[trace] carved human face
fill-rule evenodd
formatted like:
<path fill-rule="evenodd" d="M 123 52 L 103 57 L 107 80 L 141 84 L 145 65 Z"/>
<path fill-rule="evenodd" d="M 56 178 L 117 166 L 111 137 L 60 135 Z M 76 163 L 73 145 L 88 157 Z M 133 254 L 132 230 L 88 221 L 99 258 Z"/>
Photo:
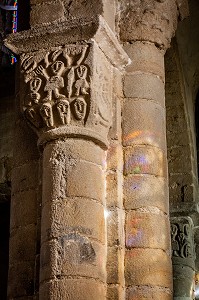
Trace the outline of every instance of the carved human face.
<path fill-rule="evenodd" d="M 32 92 L 36 92 L 40 89 L 42 81 L 39 77 L 37 77 L 33 79 L 30 81 L 30 89 Z"/>
<path fill-rule="evenodd" d="M 86 78 L 87 72 L 87 67 L 83 65 L 82 65 L 77 69 L 77 73 L 79 78 Z"/>
<path fill-rule="evenodd" d="M 57 106 L 60 112 L 65 113 L 67 113 L 69 108 L 69 104 L 65 102 L 59 102 L 59 104 Z"/>
<path fill-rule="evenodd" d="M 57 62 L 53 63 L 51 67 L 54 74 L 59 74 L 62 70 L 63 72 L 64 67 L 64 63 L 61 61 L 55 61 Z"/>
<path fill-rule="evenodd" d="M 51 108 L 46 104 L 45 104 L 41 107 L 41 111 L 40 109 L 42 116 L 46 117 L 50 117 L 51 115 Z"/>

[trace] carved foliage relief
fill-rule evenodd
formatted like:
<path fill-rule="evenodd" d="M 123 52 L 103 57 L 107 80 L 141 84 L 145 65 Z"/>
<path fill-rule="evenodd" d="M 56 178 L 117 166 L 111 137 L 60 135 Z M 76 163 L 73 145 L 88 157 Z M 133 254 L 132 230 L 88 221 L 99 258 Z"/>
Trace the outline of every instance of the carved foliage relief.
<path fill-rule="evenodd" d="M 188 258 L 194 258 L 194 250 L 193 233 L 193 229 L 189 222 L 185 222 L 185 220 L 184 220 L 180 222 L 173 222 L 171 225 L 171 235 L 172 247 L 173 257 L 177 257 L 185 259 Z"/>
<path fill-rule="evenodd" d="M 86 62 L 89 50 L 89 45 L 68 45 L 64 47 L 60 47 L 51 52 L 40 51 L 35 54 L 26 54 L 22 55 L 21 60 L 22 77 L 24 87 L 22 93 L 22 109 L 26 118 L 32 125 L 38 129 L 43 128 L 53 128 L 64 125 L 71 125 L 85 124 L 89 115 L 90 107 L 90 70 L 89 66 Z"/>

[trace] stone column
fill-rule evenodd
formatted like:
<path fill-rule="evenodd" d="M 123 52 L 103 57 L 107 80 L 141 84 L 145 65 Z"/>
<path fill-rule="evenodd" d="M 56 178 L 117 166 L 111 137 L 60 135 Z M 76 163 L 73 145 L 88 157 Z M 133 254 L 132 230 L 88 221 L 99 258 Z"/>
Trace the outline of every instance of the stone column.
<path fill-rule="evenodd" d="M 8 294 L 8 299 L 25 299 L 32 300 L 37 290 L 37 269 L 39 269 L 37 261 L 38 247 L 40 240 L 40 233 L 38 233 L 39 223 L 40 193 L 38 173 L 39 167 L 39 152 L 37 148 L 37 136 L 27 125 L 20 112 L 19 97 L 19 84 L 17 84 L 16 93 L 17 97 L 16 98 L 15 124 L 13 146 L 13 161 L 11 181 L 11 185 L 12 189 L 11 193 L 10 226 L 9 253 L 9 264 L 8 287 L 7 296 Z"/>
<path fill-rule="evenodd" d="M 54 299 L 102 300 L 106 298 L 106 288 L 107 232 L 104 214 L 106 206 L 106 186 L 105 179 L 107 139 L 108 133 L 112 123 L 112 101 L 113 71 L 115 67 L 121 69 L 128 61 L 128 57 L 101 16 L 95 22 L 87 23 L 78 28 L 76 23 L 71 24 L 66 23 L 54 28 L 51 41 L 47 43 L 47 47 L 50 43 L 50 50 L 46 48 L 46 41 L 49 37 L 49 32 L 37 32 L 37 43 L 35 43 L 34 30 L 12 37 L 7 41 L 7 45 L 20 54 L 21 76 L 20 88 L 21 110 L 30 126 L 38 135 L 38 147 L 42 153 L 43 163 L 42 190 L 41 244 L 40 277 L 40 291 L 39 300 Z"/>
<path fill-rule="evenodd" d="M 195 281 L 195 252 L 193 230 L 194 226 L 191 217 L 171 217 L 171 229 L 172 251 L 173 271 L 174 293 L 174 300 L 190 300 L 195 299 L 194 295 Z"/>
<path fill-rule="evenodd" d="M 124 94 L 123 121 L 124 181 L 124 205 L 126 212 L 126 224 L 125 228 L 126 240 L 125 269 L 126 299 L 158 299 L 165 300 L 172 299 L 172 272 L 170 239 L 168 186 L 165 114 L 164 59 L 165 50 L 169 47 L 170 40 L 176 27 L 177 19 L 177 6 L 174 1 L 138 1 L 128 5 L 123 1 L 123 10 L 121 15 L 120 30 L 121 38 L 124 42 L 124 48 L 132 61 L 131 65 L 127 67 L 124 82 Z"/>

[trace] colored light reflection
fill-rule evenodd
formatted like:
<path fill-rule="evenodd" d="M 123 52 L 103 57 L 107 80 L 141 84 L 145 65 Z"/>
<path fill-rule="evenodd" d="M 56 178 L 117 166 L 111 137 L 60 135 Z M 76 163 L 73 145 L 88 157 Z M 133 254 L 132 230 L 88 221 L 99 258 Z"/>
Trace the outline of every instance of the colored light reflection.
<path fill-rule="evenodd" d="M 143 236 L 143 232 L 141 228 L 139 228 L 139 224 L 141 220 L 142 219 L 136 218 L 132 220 L 127 225 L 127 232 L 128 230 L 126 241 L 126 246 L 129 248 L 136 247 L 141 241 Z"/>
<path fill-rule="evenodd" d="M 130 133 L 123 137 L 123 141 L 126 143 L 131 144 L 129 143 L 144 144 L 148 143 L 157 147 L 160 142 L 160 139 L 161 137 L 159 132 L 154 132 L 147 130 L 138 130 Z"/>
<path fill-rule="evenodd" d="M 135 174 L 140 174 L 147 173 L 149 172 L 149 168 L 151 163 L 149 161 L 148 157 L 145 156 L 147 155 L 134 155 L 133 153 L 132 157 L 130 157 L 126 164 L 127 169 L 132 173 Z"/>
<path fill-rule="evenodd" d="M 16 10 L 13 11 L 13 15 L 12 26 L 12 32 L 15 33 L 17 32 L 17 4 L 17 0 L 15 0 L 14 5 L 14 6 L 16 9 Z"/>

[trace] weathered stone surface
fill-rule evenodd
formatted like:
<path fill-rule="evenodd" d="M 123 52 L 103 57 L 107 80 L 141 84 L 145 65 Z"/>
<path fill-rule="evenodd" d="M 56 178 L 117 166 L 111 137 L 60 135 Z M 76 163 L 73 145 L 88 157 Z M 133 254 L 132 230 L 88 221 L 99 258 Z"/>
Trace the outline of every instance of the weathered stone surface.
<path fill-rule="evenodd" d="M 118 247 L 116 246 L 112 247 L 108 247 L 108 252 L 106 268 L 107 268 L 107 283 L 110 284 L 114 284 L 119 283 L 119 274 L 121 271 L 122 261 L 120 255 L 120 251 Z"/>
<path fill-rule="evenodd" d="M 12 194 L 13 194 L 27 190 L 36 188 L 38 185 L 38 161 L 32 161 L 21 166 L 13 169 L 12 174 L 12 183 L 13 181 L 12 188 Z"/>
<path fill-rule="evenodd" d="M 157 288 L 146 286 L 142 286 L 144 287 L 128 287 L 126 295 L 127 293 L 126 299 L 129 300 L 138 300 L 136 299 L 143 300 L 147 299 L 152 300 L 169 300 L 173 299 L 171 292 L 169 289 L 161 288 Z"/>
<path fill-rule="evenodd" d="M 170 231 L 170 229 L 168 217 L 158 211 L 153 213 L 149 211 L 147 213 L 147 208 L 145 209 L 139 209 L 142 211 L 131 211 L 127 212 L 126 217 L 126 226 L 125 230 L 126 242 L 126 248 L 130 249 L 135 248 L 156 248 L 162 249 L 166 251 L 170 249 L 170 242 L 168 238 Z"/>
<path fill-rule="evenodd" d="M 124 296 L 124 293 L 122 289 L 122 287 L 121 289 L 118 285 L 110 284 L 109 286 L 108 284 L 107 291 L 107 300 L 118 300 L 120 299 L 120 295 L 123 293 Z"/>
<path fill-rule="evenodd" d="M 132 99 L 125 99 L 124 103 L 123 112 L 123 146 L 136 145 L 149 145 L 157 147 L 161 149 L 166 149 L 165 128 L 165 111 L 162 107 L 155 103 L 151 101 L 143 100 L 145 99 L 140 99 L 136 101 Z"/>
<path fill-rule="evenodd" d="M 119 172 L 109 172 L 106 176 L 106 204 L 107 208 L 116 207 L 122 208 L 122 189 L 121 185 L 122 181 L 122 174 Z"/>
<path fill-rule="evenodd" d="M 132 147 L 126 147 L 124 151 L 124 175 L 135 174 L 147 174 L 165 177 L 167 176 L 166 161 L 166 157 L 164 151 L 160 150 L 159 148 L 148 146 L 136 146 Z"/>
<path fill-rule="evenodd" d="M 34 224 L 37 217 L 37 200 L 38 202 L 36 190 L 31 190 L 24 191 L 12 196 L 11 207 L 11 211 L 13 211 L 14 212 L 12 216 L 10 225 L 11 229 L 16 227 L 25 226 L 29 224 Z"/>
<path fill-rule="evenodd" d="M 106 269 L 105 260 L 101 258 L 104 256 L 104 245 L 77 233 L 70 233 L 63 236 L 57 240 L 52 240 L 48 242 L 43 243 L 41 247 L 41 273 L 40 280 L 41 282 L 46 280 L 58 278 L 62 279 L 64 276 L 71 277 L 85 277 L 89 278 L 98 279 L 103 282 L 105 282 L 106 274 Z M 61 286 L 61 280 L 60 283 Z"/>
<path fill-rule="evenodd" d="M 13 294 L 16 297 L 20 297 L 25 296 L 25 299 L 27 299 L 26 297 L 33 294 L 34 288 L 34 262 L 35 261 L 31 262 L 32 261 L 18 262 L 17 261 L 13 264 L 10 263 L 9 268 L 9 276 L 8 281 L 9 279 L 8 292 L 8 299 L 9 299 L 13 298 Z"/>
<path fill-rule="evenodd" d="M 178 299 L 178 297 L 182 297 L 182 299 L 190 299 L 194 299 L 194 295 L 195 277 L 195 273 L 193 269 L 186 266 L 179 266 L 178 270 L 176 270 L 176 266 L 174 264 L 174 278 L 173 282 L 174 286 L 174 299 Z M 181 267 L 181 271 L 180 269 Z"/>
<path fill-rule="evenodd" d="M 83 161 L 76 161 L 72 159 L 68 158 L 64 156 L 61 157 L 60 153 L 55 153 L 54 157 L 51 156 L 49 165 L 44 165 L 44 169 L 43 178 L 49 178 L 49 181 L 45 180 L 43 186 L 43 203 L 50 201 L 53 199 L 65 199 L 68 197 L 78 197 L 89 198 L 94 199 L 100 202 L 104 202 L 105 192 L 104 186 L 103 184 L 105 176 L 102 171 L 100 167 L 96 165 L 89 162 Z"/>
<path fill-rule="evenodd" d="M 123 156 L 123 150 L 121 144 L 116 141 L 111 141 L 109 148 L 107 152 L 107 169 L 113 171 L 118 171 L 122 172 L 123 168 L 123 159 L 122 154 Z"/>
<path fill-rule="evenodd" d="M 19 262 L 34 261 L 35 257 L 36 237 L 36 226 L 35 224 L 31 224 L 26 226 L 20 226 L 19 228 L 11 230 L 10 243 L 10 250 L 9 257 L 12 264 Z"/>
<path fill-rule="evenodd" d="M 59 0 L 54 0 L 56 1 L 41 2 L 40 0 L 41 3 L 36 2 L 36 5 L 32 5 L 31 9 L 30 20 L 31 26 L 37 26 L 43 24 L 50 23 L 56 21 L 58 21 L 64 17 L 64 8 L 62 2 Z"/>
<path fill-rule="evenodd" d="M 55 238 L 60 238 L 71 233 L 75 234 L 79 234 L 91 238 L 95 239 L 105 244 L 104 229 L 105 223 L 104 216 L 104 207 L 100 204 L 87 198 L 78 198 L 67 198 L 63 200 L 50 201 L 45 204 L 42 209 L 45 216 L 43 223 L 42 230 L 41 234 L 42 242 Z"/>
<path fill-rule="evenodd" d="M 63 278 L 65 279 L 59 280 L 46 282 L 41 285 L 40 292 L 40 299 L 43 300 L 49 299 L 53 300 L 62 299 L 67 299 L 68 297 L 72 299 L 81 300 L 85 300 L 85 296 L 87 300 L 100 300 L 105 299 L 106 292 L 105 285 L 100 282 L 91 279 L 85 279 L 81 278 L 77 279 Z"/>
<path fill-rule="evenodd" d="M 127 66 L 126 71 L 129 73 L 141 72 L 144 73 L 151 73 L 158 76 L 164 81 L 165 76 L 164 71 L 164 52 L 159 50 L 154 44 L 145 42 L 141 42 L 137 41 L 139 42 L 135 42 L 132 44 L 124 44 L 124 48 L 127 53 L 132 60 L 131 65 Z"/>
<path fill-rule="evenodd" d="M 152 74 L 142 73 L 144 74 L 134 74 L 126 75 L 124 81 L 124 93 L 125 97 L 130 98 L 135 98 L 142 99 L 151 100 L 155 102 L 163 107 L 165 106 L 164 87 L 164 83 L 156 76 Z"/>
<path fill-rule="evenodd" d="M 39 158 L 39 152 L 37 146 L 37 139 L 36 134 L 25 124 L 27 124 L 25 120 L 23 119 L 18 121 L 15 127 L 15 132 L 13 140 L 14 152 L 13 163 L 13 167 L 18 166 L 24 164 L 29 161 L 34 160 L 38 160 Z"/>
<path fill-rule="evenodd" d="M 107 231 L 107 244 L 110 246 L 123 246 L 124 244 L 124 236 L 123 227 L 125 216 L 124 212 L 122 209 L 114 208 L 107 209 L 106 207 L 106 213 Z"/>
<path fill-rule="evenodd" d="M 145 0 L 141 2 L 139 1 L 133 1 L 130 3 L 125 0 L 120 2 L 121 17 L 120 24 L 120 36 L 123 41 L 144 41 L 151 42 L 157 45 L 158 47 L 166 49 L 168 48 L 171 40 L 175 32 L 177 25 L 178 10 L 175 1 L 157 1 Z"/>
<path fill-rule="evenodd" d="M 125 209 L 135 209 L 139 208 L 153 206 L 151 207 L 156 207 L 163 211 L 163 212 L 168 213 L 169 207 L 169 203 L 168 199 L 169 199 L 168 191 L 167 182 L 164 178 L 151 175 L 143 174 L 135 174 L 124 178 L 124 205 Z"/>
<path fill-rule="evenodd" d="M 105 157 L 104 150 L 99 147 L 96 145 L 91 141 L 87 141 L 83 139 L 65 139 L 55 140 L 55 141 L 47 144 L 45 148 L 45 154 L 43 164 L 48 165 L 51 155 L 55 155 L 60 153 L 59 159 L 63 159 L 65 157 L 74 162 L 81 160 L 83 161 L 87 161 L 100 166 L 104 169 L 105 167 Z"/>
<path fill-rule="evenodd" d="M 138 286 L 136 285 L 143 286 L 141 285 L 166 287 L 171 289 L 172 285 L 172 277 L 171 262 L 171 258 L 163 250 L 157 249 L 138 249 L 126 250 L 125 263 L 125 272 L 126 286 Z"/>

